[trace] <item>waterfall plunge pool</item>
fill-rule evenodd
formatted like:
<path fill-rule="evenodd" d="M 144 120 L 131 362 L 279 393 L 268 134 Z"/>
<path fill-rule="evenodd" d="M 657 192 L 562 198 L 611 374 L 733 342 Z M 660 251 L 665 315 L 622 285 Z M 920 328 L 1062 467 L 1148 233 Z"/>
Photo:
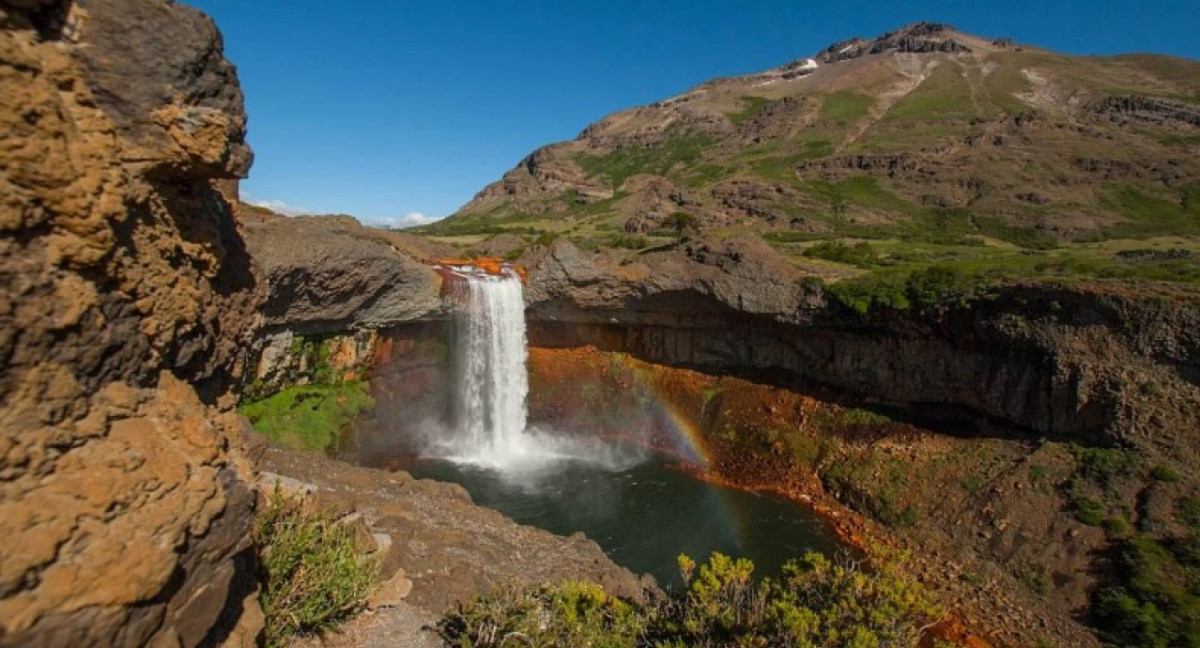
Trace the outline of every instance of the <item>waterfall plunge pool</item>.
<path fill-rule="evenodd" d="M 422 459 L 407 468 L 414 476 L 458 483 L 466 488 L 476 503 L 499 511 L 515 520 L 565 536 L 580 530 L 599 545 L 612 560 L 636 573 L 652 574 L 662 588 L 681 589 L 682 583 L 675 558 L 682 553 L 702 562 L 714 551 L 753 560 L 757 575 L 777 575 L 784 563 L 811 550 L 833 555 L 841 546 L 830 526 L 812 511 L 780 498 L 731 489 L 699 480 L 679 469 L 672 458 L 650 453 L 639 462 L 629 466 L 609 467 L 592 462 L 565 460 L 536 471 L 514 475 L 487 468 L 435 459 Z"/>
<path fill-rule="evenodd" d="M 676 558 L 683 553 L 702 563 L 713 551 L 753 560 L 758 575 L 776 575 L 784 563 L 811 550 L 831 554 L 840 547 L 832 528 L 811 510 L 782 499 L 727 488 L 694 478 L 667 457 L 629 446 L 551 435 L 529 428 L 526 329 L 522 280 L 515 268 L 502 264 L 490 269 L 468 265 L 439 266 L 459 310 L 449 359 L 453 369 L 453 415 L 429 433 L 414 436 L 420 458 L 406 468 L 416 477 L 455 482 L 465 487 L 477 503 L 498 510 L 519 522 L 564 535 L 582 532 L 594 541 L 617 563 L 637 573 L 651 573 L 662 587 L 679 589 L 682 585 Z"/>

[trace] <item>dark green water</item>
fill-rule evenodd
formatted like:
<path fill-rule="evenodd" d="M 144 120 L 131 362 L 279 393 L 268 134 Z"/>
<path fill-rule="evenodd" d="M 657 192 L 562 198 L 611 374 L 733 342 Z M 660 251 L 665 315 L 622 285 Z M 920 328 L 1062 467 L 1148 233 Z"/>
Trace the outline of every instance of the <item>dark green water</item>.
<path fill-rule="evenodd" d="M 678 589 L 682 586 L 675 559 L 682 552 L 700 561 L 714 551 L 754 560 L 757 575 L 775 575 L 786 561 L 813 550 L 833 555 L 840 546 L 831 528 L 808 509 L 782 499 L 728 489 L 691 478 L 662 456 L 650 455 L 636 465 L 613 469 L 566 459 L 552 467 L 505 476 L 496 471 L 438 460 L 420 460 L 409 469 L 415 476 L 455 482 L 465 487 L 477 503 L 500 511 L 519 522 L 565 535 L 580 531 L 598 543 L 613 560 L 637 573 L 651 573 L 661 585 Z"/>

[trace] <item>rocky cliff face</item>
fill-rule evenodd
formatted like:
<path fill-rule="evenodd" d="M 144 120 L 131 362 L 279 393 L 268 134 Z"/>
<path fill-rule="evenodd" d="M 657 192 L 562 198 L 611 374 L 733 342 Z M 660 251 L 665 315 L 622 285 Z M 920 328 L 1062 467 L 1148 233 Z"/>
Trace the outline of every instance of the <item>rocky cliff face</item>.
<path fill-rule="evenodd" d="M 997 290 L 991 297 L 941 311 L 875 309 L 865 316 L 842 306 L 802 278 L 776 252 L 752 239 L 692 242 L 677 251 L 643 254 L 636 262 L 613 263 L 603 254 L 582 254 L 569 243 L 559 243 L 533 259 L 528 290 L 531 344 L 549 346 L 589 345 L 633 354 L 653 362 L 697 368 L 712 373 L 760 374 L 775 371 L 776 379 L 832 388 L 861 401 L 905 408 L 936 421 L 946 419 L 963 432 L 963 421 L 995 420 L 1031 435 L 1067 438 L 1084 443 L 1132 445 L 1190 457 L 1194 452 L 1189 432 L 1200 428 L 1200 411 L 1195 407 L 1200 391 L 1200 310 L 1193 295 L 1148 285 L 1132 291 L 1119 285 L 1012 285 Z"/>
<path fill-rule="evenodd" d="M 198 645 L 253 636 L 254 600 L 236 575 L 248 557 L 252 501 L 245 481 L 252 468 L 239 448 L 240 425 L 223 395 L 231 362 L 255 316 L 257 283 L 230 208 L 217 186 L 245 175 L 252 157 L 244 141 L 246 119 L 234 69 L 223 57 L 221 37 L 210 20 L 195 10 L 164 0 L 92 0 L 80 2 L 25 0 L 0 4 L 0 202 L 0 354 L 6 366 L 0 380 L 0 530 L 7 546 L 0 559 L 0 644 L 16 646 L 83 646 Z"/>
<path fill-rule="evenodd" d="M 363 227 L 351 217 L 335 216 L 286 218 L 247 209 L 244 217 L 247 244 L 265 279 L 267 295 L 261 308 L 266 330 L 285 328 L 306 333 L 334 333 L 356 328 L 373 329 L 397 323 L 445 317 L 446 311 L 439 297 L 440 278 L 423 260 L 452 255 L 456 252 L 411 236 Z"/>
<path fill-rule="evenodd" d="M 303 352 L 305 340 L 313 341 L 330 352 L 326 363 L 342 377 L 361 377 L 369 372 L 378 329 L 405 323 L 447 319 L 449 306 L 441 300 L 441 279 L 426 261 L 457 256 L 456 249 L 397 232 L 366 228 L 348 216 L 283 217 L 249 205 L 239 206 L 249 251 L 262 275 L 265 297 L 260 307 L 262 322 L 253 341 L 243 351 L 239 375 L 242 394 L 253 397 L 273 393 L 290 385 L 309 381 L 311 359 Z"/>

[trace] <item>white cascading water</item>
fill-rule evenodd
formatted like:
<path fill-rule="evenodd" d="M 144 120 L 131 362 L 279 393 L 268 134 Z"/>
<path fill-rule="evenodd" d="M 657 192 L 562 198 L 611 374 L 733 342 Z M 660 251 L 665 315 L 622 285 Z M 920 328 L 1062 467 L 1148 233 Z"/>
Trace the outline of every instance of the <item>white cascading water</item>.
<path fill-rule="evenodd" d="M 515 480 L 531 480 L 528 485 L 535 485 L 537 477 L 565 461 L 579 461 L 618 469 L 641 460 L 641 451 L 612 448 L 601 442 L 572 439 L 527 428 L 528 369 L 522 278 L 510 268 L 504 267 L 498 276 L 470 266 L 453 266 L 448 269 L 457 277 L 453 289 L 459 309 L 457 347 L 455 351 L 456 391 L 453 427 L 427 439 L 426 455 L 493 469 Z"/>
<path fill-rule="evenodd" d="M 520 277 L 509 269 L 503 275 L 467 274 L 458 287 L 462 301 L 459 336 L 458 395 L 456 423 L 461 440 L 469 447 L 493 454 L 504 454 L 523 446 L 527 415 L 526 400 L 528 389 L 527 358 L 523 292 Z"/>

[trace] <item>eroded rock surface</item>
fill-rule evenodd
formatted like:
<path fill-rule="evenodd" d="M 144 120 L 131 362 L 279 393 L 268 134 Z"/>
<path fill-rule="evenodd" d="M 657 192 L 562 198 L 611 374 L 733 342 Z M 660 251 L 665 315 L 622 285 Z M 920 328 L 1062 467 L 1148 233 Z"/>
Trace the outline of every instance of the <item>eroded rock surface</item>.
<path fill-rule="evenodd" d="M 252 503 L 246 481 L 253 468 L 239 448 L 242 428 L 223 397 L 232 360 L 255 316 L 257 284 L 229 205 L 217 187 L 244 175 L 250 164 L 241 94 L 213 22 L 195 10 L 165 0 L 92 0 L 88 2 L 0 3 L 0 359 L 0 520 L 0 644 L 15 646 L 84 646 L 197 645 L 253 635 L 254 598 L 238 573 L 247 569 Z"/>
<path fill-rule="evenodd" d="M 749 315 L 780 322 L 799 323 L 818 313 L 828 304 L 822 291 L 804 281 L 805 273 L 782 257 L 756 236 L 748 235 L 729 239 L 707 238 L 640 255 L 634 262 L 619 264 L 602 254 L 584 253 L 565 240 L 523 258 L 530 266 L 530 280 L 525 292 L 531 320 L 584 321 L 609 318 L 624 322 L 671 324 L 681 318 L 696 322 Z"/>
<path fill-rule="evenodd" d="M 433 244 L 424 244 L 413 237 L 366 228 L 350 217 L 304 217 L 288 218 L 250 213 L 245 218 L 247 241 L 256 263 L 261 266 L 268 292 L 262 311 L 267 328 L 283 328 L 306 333 L 333 333 L 362 328 L 378 328 L 396 323 L 435 318 L 447 314 L 440 297 L 440 279 L 421 258 L 435 257 L 446 251 Z"/>

